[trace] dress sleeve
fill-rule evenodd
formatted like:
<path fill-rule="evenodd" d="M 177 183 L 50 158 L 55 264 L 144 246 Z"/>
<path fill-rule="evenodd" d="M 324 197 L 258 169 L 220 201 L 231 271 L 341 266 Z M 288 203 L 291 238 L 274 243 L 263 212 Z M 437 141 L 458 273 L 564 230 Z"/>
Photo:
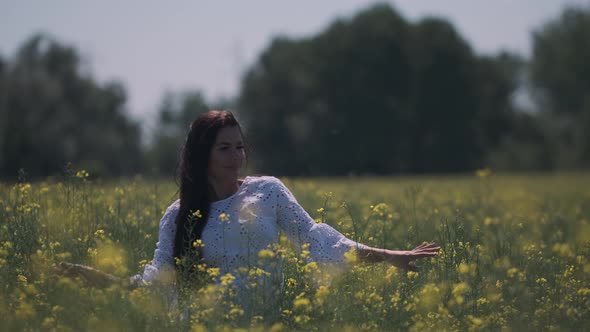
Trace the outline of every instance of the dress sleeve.
<path fill-rule="evenodd" d="M 310 259 L 320 263 L 341 263 L 345 262 L 344 255 L 353 248 L 363 248 L 365 246 L 347 238 L 328 224 L 322 223 L 316 223 L 314 219 L 301 207 L 295 198 L 285 185 L 279 179 L 274 179 L 276 185 L 275 189 L 277 202 L 277 220 L 280 227 L 284 231 L 291 242 L 300 247 L 305 243 L 309 243 Z"/>
<path fill-rule="evenodd" d="M 163 276 L 169 272 L 174 272 L 174 262 L 173 253 L 176 230 L 175 220 L 178 213 L 179 207 L 176 202 L 167 209 L 160 222 L 158 240 L 152 262 L 153 263 L 145 265 L 143 274 L 134 275 L 134 278 L 138 285 L 143 285 L 157 281 L 163 278 Z"/>

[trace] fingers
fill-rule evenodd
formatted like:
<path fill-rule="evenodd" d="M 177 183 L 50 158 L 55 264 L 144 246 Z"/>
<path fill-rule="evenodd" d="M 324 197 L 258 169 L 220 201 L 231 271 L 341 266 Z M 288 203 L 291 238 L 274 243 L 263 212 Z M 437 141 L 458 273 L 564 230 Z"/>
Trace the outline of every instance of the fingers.
<path fill-rule="evenodd" d="M 68 277 L 73 277 L 77 275 L 77 268 L 76 264 L 69 263 L 67 262 L 60 262 L 58 265 L 53 267 L 53 271 L 54 273 Z"/>
<path fill-rule="evenodd" d="M 415 249 L 419 249 L 434 248 L 439 248 L 440 250 L 440 247 L 435 244 L 437 243 L 431 242 L 423 242 L 423 243 L 416 247 Z"/>
<path fill-rule="evenodd" d="M 441 249 L 436 243 L 432 242 L 424 242 L 410 251 L 405 251 L 402 256 L 402 260 L 401 265 L 399 261 L 395 265 L 405 270 L 410 271 L 418 272 L 418 268 L 413 265 L 409 263 L 417 259 L 423 258 L 432 257 L 436 256 Z"/>
<path fill-rule="evenodd" d="M 418 253 L 427 252 L 438 252 L 440 249 L 440 247 L 433 242 L 427 243 L 428 242 L 424 242 L 418 246 L 411 251 Z"/>
<path fill-rule="evenodd" d="M 96 270 L 90 267 L 83 265 L 79 264 L 75 264 L 67 262 L 61 262 L 53 268 L 53 272 L 59 275 L 70 278 L 80 277 L 87 282 L 92 280 L 93 274 Z"/>
<path fill-rule="evenodd" d="M 79 280 L 87 286 L 107 287 L 112 285 L 122 283 L 121 278 L 112 275 L 101 271 L 86 265 L 76 264 L 65 262 L 61 262 L 53 267 L 53 271 L 56 275 Z"/>
<path fill-rule="evenodd" d="M 416 247 L 415 249 L 411 250 L 408 258 L 411 260 L 422 258 L 431 257 L 433 257 L 437 255 L 441 248 L 433 242 L 423 242 L 423 243 Z"/>
<path fill-rule="evenodd" d="M 439 246 L 435 244 L 437 243 L 433 242 L 428 242 L 430 243 L 424 242 L 425 246 L 425 247 L 430 248 L 436 247 L 439 248 Z"/>

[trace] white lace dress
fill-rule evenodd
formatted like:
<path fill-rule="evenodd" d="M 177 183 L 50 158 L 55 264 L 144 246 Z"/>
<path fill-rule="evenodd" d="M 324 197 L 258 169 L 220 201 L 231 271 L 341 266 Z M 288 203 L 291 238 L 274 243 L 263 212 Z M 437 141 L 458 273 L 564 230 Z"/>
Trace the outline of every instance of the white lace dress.
<path fill-rule="evenodd" d="M 260 265 L 259 251 L 270 248 L 279 241 L 279 234 L 282 230 L 291 242 L 297 246 L 309 243 L 310 260 L 320 263 L 332 263 L 341 266 L 345 264 L 344 254 L 352 248 L 362 247 L 362 245 L 347 238 L 329 225 L 322 223 L 316 223 L 298 203 L 293 195 L 278 178 L 267 176 L 246 177 L 239 189 L 235 194 L 225 199 L 212 203 L 209 217 L 201 238 L 203 244 L 202 255 L 207 267 L 219 267 L 221 276 L 230 273 L 236 277 L 234 283 L 238 289 L 247 282 L 248 271 L 243 268 L 259 267 L 269 272 L 274 284 L 282 282 L 281 264 Z M 176 230 L 175 220 L 180 206 L 178 199 L 168 208 L 160 222 L 159 238 L 152 263 L 145 266 L 143 274 L 136 277 L 140 283 L 157 281 L 162 271 L 174 269 L 173 249 Z"/>

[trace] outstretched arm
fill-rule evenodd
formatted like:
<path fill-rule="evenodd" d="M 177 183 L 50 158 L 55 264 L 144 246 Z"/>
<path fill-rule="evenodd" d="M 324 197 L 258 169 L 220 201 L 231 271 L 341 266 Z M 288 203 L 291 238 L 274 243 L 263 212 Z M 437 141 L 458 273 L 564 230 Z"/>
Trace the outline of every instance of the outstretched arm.
<path fill-rule="evenodd" d="M 387 262 L 401 268 L 414 271 L 417 267 L 408 264 L 416 259 L 435 256 L 441 248 L 434 243 L 425 242 L 410 251 L 397 251 L 370 247 L 350 240 L 327 224 L 317 224 L 298 203 L 293 195 L 279 179 L 271 178 L 275 185 L 277 201 L 277 213 L 278 223 L 293 243 L 309 243 L 312 259 L 326 262 L 339 261 L 350 248 L 355 248 L 357 254 L 361 261 L 368 262 Z"/>
<path fill-rule="evenodd" d="M 410 264 L 412 261 L 423 258 L 436 256 L 440 248 L 433 242 L 430 243 L 424 242 L 412 250 L 405 251 L 382 249 L 365 246 L 357 249 L 357 254 L 361 261 L 374 263 L 379 262 L 387 262 L 397 267 L 412 271 L 417 271 L 416 267 Z"/>
<path fill-rule="evenodd" d="M 91 286 L 102 287 L 109 287 L 113 285 L 120 285 L 128 289 L 132 289 L 138 286 L 134 277 L 126 278 L 121 278 L 101 271 L 86 265 L 69 263 L 67 262 L 60 262 L 55 268 L 55 273 L 71 278 L 78 277 L 84 281 L 87 284 Z"/>
<path fill-rule="evenodd" d="M 151 282 L 158 279 L 162 273 L 162 271 L 173 270 L 174 266 L 173 252 L 174 240 L 176 232 L 175 221 L 179 206 L 175 201 L 166 211 L 160 222 L 157 247 L 154 254 L 154 258 L 151 264 L 145 265 L 143 275 L 136 275 L 126 278 L 121 278 L 85 265 L 62 262 L 57 265 L 54 269 L 54 273 L 68 277 L 78 277 L 88 285 L 99 287 L 108 287 L 112 285 L 120 285 L 126 288 L 131 289 L 136 288 L 146 282 Z"/>

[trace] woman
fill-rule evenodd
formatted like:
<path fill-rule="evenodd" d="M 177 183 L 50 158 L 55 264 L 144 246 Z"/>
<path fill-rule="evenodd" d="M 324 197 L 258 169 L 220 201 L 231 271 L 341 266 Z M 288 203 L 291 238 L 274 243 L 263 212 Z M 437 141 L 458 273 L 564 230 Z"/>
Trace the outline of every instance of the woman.
<path fill-rule="evenodd" d="M 239 289 L 246 284 L 248 273 L 244 268 L 260 264 L 258 254 L 261 250 L 268 249 L 278 242 L 280 230 L 297 246 L 309 245 L 310 260 L 323 263 L 345 264 L 344 254 L 354 249 L 360 261 L 371 262 L 387 262 L 403 269 L 414 270 L 410 262 L 420 258 L 435 256 L 440 249 L 435 243 L 424 243 L 409 251 L 397 251 L 374 248 L 349 240 L 327 224 L 317 224 L 304 210 L 280 180 L 268 176 L 239 178 L 240 171 L 247 156 L 241 127 L 230 111 L 210 111 L 198 116 L 192 123 L 181 153 L 178 169 L 180 188 L 180 199 L 169 206 L 160 223 L 159 238 L 152 263 L 145 266 L 144 274 L 132 277 L 128 282 L 130 287 L 159 281 L 169 271 L 185 272 L 193 267 L 192 261 L 203 262 L 208 266 L 220 268 L 220 276 L 230 273 L 235 277 L 233 284 Z M 82 265 L 64 263 L 59 266 L 63 274 L 80 275 L 90 283 L 103 285 L 122 281 L 115 277 Z M 264 282 L 280 283 L 280 266 L 269 264 L 261 269 L 275 269 Z M 178 262 L 186 262 L 190 257 L 188 266 Z"/>

